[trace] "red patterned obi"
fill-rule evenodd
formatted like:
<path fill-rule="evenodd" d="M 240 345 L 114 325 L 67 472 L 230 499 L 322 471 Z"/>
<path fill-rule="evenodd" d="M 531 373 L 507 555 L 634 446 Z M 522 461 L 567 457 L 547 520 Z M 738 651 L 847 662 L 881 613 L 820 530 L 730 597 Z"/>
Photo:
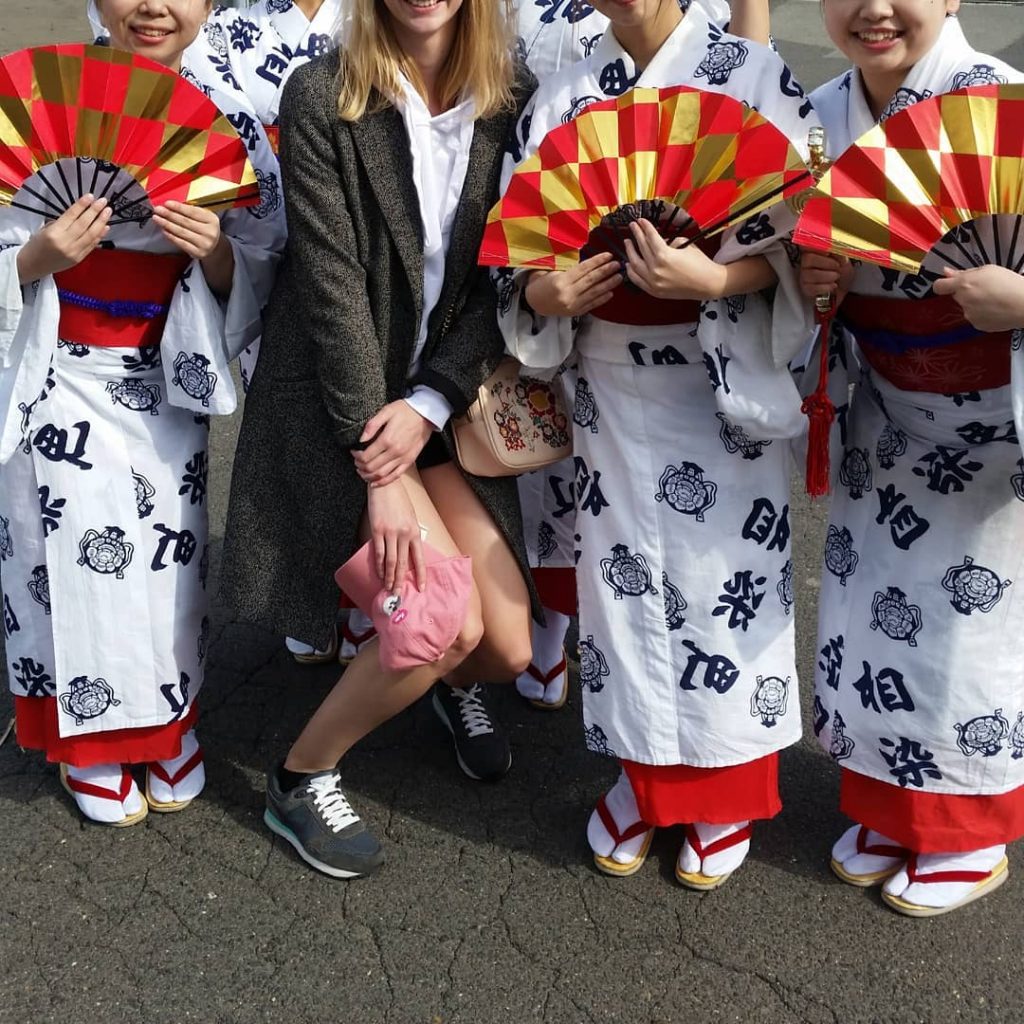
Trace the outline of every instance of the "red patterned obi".
<path fill-rule="evenodd" d="M 264 129 L 273 151 L 275 155 L 279 155 L 280 139 L 280 129 L 278 124 L 273 125 L 265 124 Z"/>
<path fill-rule="evenodd" d="M 853 334 L 865 359 L 875 372 L 902 390 L 949 394 L 986 390 L 1007 385 L 1010 380 L 1010 332 L 984 333 L 965 320 L 961 307 L 951 296 L 934 296 L 916 300 L 897 299 L 849 293 L 837 313 L 838 318 Z"/>
<path fill-rule="evenodd" d="M 99 347 L 124 347 L 141 348 L 160 344 L 170 302 L 179 279 L 190 261 L 186 255 L 166 255 L 110 249 L 96 249 L 76 266 L 55 275 L 60 303 L 59 339 Z"/>
<path fill-rule="evenodd" d="M 623 281 L 605 303 L 591 311 L 591 315 L 604 321 L 631 326 L 658 326 L 695 323 L 699 318 L 701 302 L 693 300 L 676 300 L 656 298 L 643 291 L 624 276 Z M 622 229 L 608 227 L 595 229 L 587 245 L 580 255 L 581 260 L 609 250 L 624 260 L 624 238 L 631 238 L 630 234 Z M 698 242 L 698 247 L 713 259 L 720 246 L 720 236 Z"/>

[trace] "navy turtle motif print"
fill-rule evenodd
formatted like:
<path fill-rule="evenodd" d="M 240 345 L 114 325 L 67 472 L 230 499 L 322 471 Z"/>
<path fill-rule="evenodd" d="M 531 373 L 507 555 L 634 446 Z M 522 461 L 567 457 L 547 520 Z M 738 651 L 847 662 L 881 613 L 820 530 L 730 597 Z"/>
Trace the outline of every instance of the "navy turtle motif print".
<path fill-rule="evenodd" d="M 720 86 L 728 82 L 733 70 L 742 66 L 746 61 L 749 51 L 746 43 L 731 41 L 713 41 L 709 43 L 708 51 L 694 72 L 696 78 L 706 78 L 709 84 Z"/>
<path fill-rule="evenodd" d="M 1013 582 L 1009 580 L 1001 580 L 993 570 L 976 564 L 970 556 L 965 556 L 964 561 L 958 565 L 948 568 L 942 580 L 942 587 L 951 595 L 950 602 L 956 611 L 967 616 L 976 610 L 985 613 L 990 612 L 1001 599 L 1005 590 Z"/>
<path fill-rule="evenodd" d="M 717 495 L 717 484 L 704 478 L 704 471 L 702 467 L 693 462 L 683 461 L 677 466 L 671 464 L 665 468 L 659 480 L 659 489 L 655 496 L 656 501 L 666 501 L 669 506 L 679 513 L 694 516 L 697 522 L 705 522 L 704 512 L 714 506 Z"/>
<path fill-rule="evenodd" d="M 640 554 L 631 554 L 628 547 L 623 544 L 615 544 L 612 549 L 611 557 L 599 560 L 604 581 L 615 593 L 615 599 L 618 600 L 625 596 L 637 597 L 649 592 L 656 596 L 658 592 L 652 582 L 652 574 L 644 557 Z"/>
<path fill-rule="evenodd" d="M 901 86 L 893 95 L 880 117 L 879 122 L 883 121 L 906 108 L 933 95 L 932 91 L 925 89 L 920 92 Z"/>
<path fill-rule="evenodd" d="M 588 750 L 612 758 L 616 757 L 615 751 L 610 746 L 606 735 L 599 725 L 595 724 L 585 729 L 585 743 Z"/>
<path fill-rule="evenodd" d="M 721 423 L 719 434 L 721 440 L 727 452 L 734 454 L 739 453 L 744 460 L 755 460 L 763 456 L 764 448 L 772 443 L 770 440 L 764 441 L 753 441 L 742 427 L 732 424 L 723 413 L 719 412 L 715 414 Z"/>
<path fill-rule="evenodd" d="M 33 570 L 30 578 L 27 583 L 27 588 L 32 599 L 43 608 L 48 617 L 51 613 L 51 607 L 48 571 L 46 565 L 37 565 Z"/>
<path fill-rule="evenodd" d="M 848 578 L 855 572 L 859 560 L 859 556 L 853 547 L 853 539 L 851 533 L 845 526 L 840 528 L 831 523 L 828 528 L 825 551 L 825 565 L 832 574 L 838 577 L 841 584 L 845 586 Z"/>
<path fill-rule="evenodd" d="M 106 575 L 114 575 L 119 580 L 124 578 L 124 571 L 131 563 L 135 550 L 134 545 L 124 539 L 125 531 L 117 526 L 109 526 L 102 530 L 88 529 L 79 543 L 80 556 L 78 560 L 78 565 L 87 567 L 97 574 Z"/>
<path fill-rule="evenodd" d="M 666 626 L 671 632 L 680 629 L 685 623 L 685 618 L 683 614 L 687 608 L 687 603 L 679 589 L 670 581 L 667 573 L 663 572 L 662 576 L 663 598 L 664 596 Z"/>
<path fill-rule="evenodd" d="M 173 363 L 174 372 L 171 384 L 180 388 L 190 397 L 200 402 L 205 407 L 209 407 L 209 400 L 215 390 L 217 382 L 217 374 L 209 370 L 210 361 L 206 356 L 196 353 L 191 356 L 179 351 Z"/>
<path fill-rule="evenodd" d="M 1010 727 L 1000 708 L 996 708 L 991 715 L 978 716 L 964 723 L 955 723 L 954 728 L 957 734 L 957 746 L 967 758 L 979 753 L 984 757 L 991 757 L 999 753 L 1003 748 L 1003 742 L 1010 733 Z"/>
<path fill-rule="evenodd" d="M 891 586 L 884 592 L 880 591 L 876 592 L 871 607 L 872 618 L 870 629 L 880 630 L 891 639 L 905 642 L 912 647 L 917 647 L 916 637 L 922 627 L 922 616 L 920 607 L 909 603 L 904 592 L 899 587 Z"/>
<path fill-rule="evenodd" d="M 872 491 L 872 473 L 868 450 L 864 448 L 851 447 L 846 450 L 842 462 L 839 477 L 841 483 L 848 488 L 852 499 L 859 499 L 867 492 Z"/>
<path fill-rule="evenodd" d="M 115 696 L 112 687 L 101 677 L 91 680 L 85 675 L 74 677 L 69 683 L 67 691 L 60 695 L 59 700 L 64 712 L 73 717 L 76 725 L 81 726 L 84 722 L 101 716 L 112 706 L 120 706 L 120 701 Z"/>
<path fill-rule="evenodd" d="M 573 421 L 579 426 L 588 429 L 593 434 L 598 433 L 599 429 L 597 425 L 600 414 L 588 382 L 584 377 L 578 377 L 574 393 Z"/>
<path fill-rule="evenodd" d="M 594 642 L 593 636 L 588 634 L 587 639 L 581 639 L 578 644 L 580 668 L 580 684 L 591 692 L 598 693 L 604 688 L 604 681 L 610 674 L 606 658 Z"/>
<path fill-rule="evenodd" d="M 111 396 L 113 403 L 121 405 L 133 411 L 146 412 L 153 416 L 159 415 L 158 408 L 162 400 L 159 385 L 147 382 L 134 378 L 125 378 L 119 381 L 109 381 L 106 386 L 106 390 Z"/>
<path fill-rule="evenodd" d="M 774 727 L 780 717 L 786 713 L 788 700 L 790 677 L 784 679 L 774 676 L 763 677 L 759 675 L 756 679 L 756 687 L 751 698 L 750 713 L 752 717 L 760 717 L 762 725 L 769 728 Z"/>
<path fill-rule="evenodd" d="M 951 91 L 982 85 L 995 84 L 1006 84 L 1008 80 L 1005 76 L 998 74 L 992 65 L 979 63 L 974 65 L 967 71 L 957 73 L 954 78 L 950 87 Z"/>

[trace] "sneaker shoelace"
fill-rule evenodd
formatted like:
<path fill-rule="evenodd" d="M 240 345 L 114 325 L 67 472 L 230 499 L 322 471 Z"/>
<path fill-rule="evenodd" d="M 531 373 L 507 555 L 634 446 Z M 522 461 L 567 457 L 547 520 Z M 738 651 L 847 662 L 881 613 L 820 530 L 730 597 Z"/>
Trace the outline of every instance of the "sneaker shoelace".
<path fill-rule="evenodd" d="M 453 689 L 453 693 L 459 703 L 460 715 L 467 733 L 471 738 L 493 733 L 494 728 L 483 702 L 483 693 L 479 684 L 475 684 L 471 687 L 466 689 Z"/>
<path fill-rule="evenodd" d="M 330 829 L 336 833 L 360 820 L 340 788 L 340 777 L 338 773 L 312 778 L 308 784 L 309 791 L 314 797 L 314 805 L 321 818 Z"/>

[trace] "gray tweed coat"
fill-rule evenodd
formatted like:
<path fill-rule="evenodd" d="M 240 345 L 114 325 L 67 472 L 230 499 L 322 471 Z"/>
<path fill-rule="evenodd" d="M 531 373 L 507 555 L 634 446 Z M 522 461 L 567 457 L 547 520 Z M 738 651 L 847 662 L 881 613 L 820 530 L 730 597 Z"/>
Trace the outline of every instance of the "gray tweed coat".
<path fill-rule="evenodd" d="M 259 362 L 246 401 L 234 465 L 221 580 L 223 598 L 245 618 L 323 648 L 329 641 L 339 598 L 332 574 L 356 548 L 358 524 L 366 506 L 366 487 L 356 474 L 351 453 L 368 419 L 386 403 L 403 397 L 422 310 L 422 229 L 407 137 L 401 114 L 391 105 L 352 124 L 336 118 L 338 57 L 332 54 L 296 70 L 285 88 L 280 111 L 283 183 L 289 229 L 288 246 L 266 314 Z M 452 229 L 441 296 L 432 314 L 418 380 L 443 393 L 458 414 L 466 409 L 503 354 L 492 285 L 475 263 L 486 215 L 496 196 L 503 151 L 534 83 L 524 75 L 516 89 L 517 109 L 476 122 L 465 184 Z M 517 554 L 538 610 L 527 567 L 515 480 L 466 477 Z"/>

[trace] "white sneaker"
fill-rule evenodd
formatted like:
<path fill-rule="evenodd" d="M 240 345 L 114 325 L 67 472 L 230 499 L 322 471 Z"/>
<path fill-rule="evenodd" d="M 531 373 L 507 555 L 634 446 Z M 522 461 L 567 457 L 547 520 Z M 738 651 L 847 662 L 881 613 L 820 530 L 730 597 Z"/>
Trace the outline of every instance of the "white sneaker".
<path fill-rule="evenodd" d="M 117 827 L 127 827 L 142 821 L 148 813 L 148 806 L 126 766 L 119 764 L 107 764 L 82 768 L 61 763 L 60 772 L 62 786 L 73 798 L 83 816 L 96 823 Z"/>

